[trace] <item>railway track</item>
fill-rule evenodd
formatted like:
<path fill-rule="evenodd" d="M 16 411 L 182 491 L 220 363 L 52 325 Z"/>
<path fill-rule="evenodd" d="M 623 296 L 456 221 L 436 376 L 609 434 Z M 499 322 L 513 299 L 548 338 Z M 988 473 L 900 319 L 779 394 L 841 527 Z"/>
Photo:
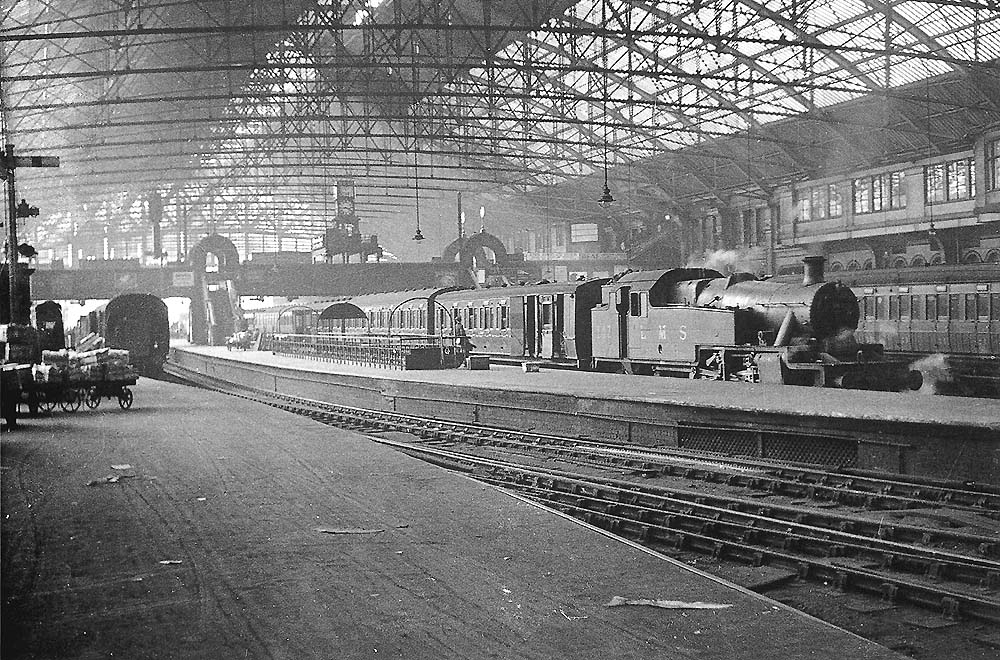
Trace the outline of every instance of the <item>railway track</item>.
<path fill-rule="evenodd" d="M 885 601 L 904 601 L 939 610 L 944 615 L 1000 622 L 1000 535 L 993 521 L 1000 520 L 1000 489 L 985 485 L 938 482 L 824 470 L 808 466 L 777 465 L 758 460 L 701 455 L 683 451 L 621 447 L 591 441 L 511 431 L 374 410 L 357 409 L 287 396 L 224 382 L 168 365 L 173 375 L 200 386 L 265 403 L 339 427 L 386 436 L 373 439 L 483 481 L 509 489 L 621 535 L 666 549 L 698 551 L 718 559 L 789 568 L 803 579 L 816 580 L 877 595 Z M 982 527 L 965 532 L 961 526 Z"/>

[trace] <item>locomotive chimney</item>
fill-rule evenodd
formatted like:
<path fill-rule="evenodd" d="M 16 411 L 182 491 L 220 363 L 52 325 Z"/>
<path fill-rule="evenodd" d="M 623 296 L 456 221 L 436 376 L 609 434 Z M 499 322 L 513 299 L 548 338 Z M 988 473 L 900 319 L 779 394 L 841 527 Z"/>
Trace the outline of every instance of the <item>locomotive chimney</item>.
<path fill-rule="evenodd" d="M 824 266 L 825 258 L 822 256 L 808 256 L 803 258 L 804 267 L 803 284 L 805 286 L 820 283 L 824 281 Z"/>

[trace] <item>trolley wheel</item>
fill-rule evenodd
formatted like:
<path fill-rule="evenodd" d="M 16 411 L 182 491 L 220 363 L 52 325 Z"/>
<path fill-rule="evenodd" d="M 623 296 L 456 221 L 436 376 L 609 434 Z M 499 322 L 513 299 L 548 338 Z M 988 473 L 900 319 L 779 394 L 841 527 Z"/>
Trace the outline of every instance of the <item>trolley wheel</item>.
<path fill-rule="evenodd" d="M 118 403 L 122 409 L 129 409 L 132 405 L 134 398 L 132 391 L 127 387 L 122 387 L 122 388 L 118 395 Z"/>
<path fill-rule="evenodd" d="M 70 389 L 65 392 L 63 399 L 60 403 L 60 407 L 67 412 L 73 412 L 79 409 L 82 401 L 82 396 L 80 391 L 75 389 Z"/>
<path fill-rule="evenodd" d="M 100 405 L 101 397 L 100 391 L 97 387 L 93 387 L 85 392 L 85 403 L 88 408 L 95 409 Z"/>

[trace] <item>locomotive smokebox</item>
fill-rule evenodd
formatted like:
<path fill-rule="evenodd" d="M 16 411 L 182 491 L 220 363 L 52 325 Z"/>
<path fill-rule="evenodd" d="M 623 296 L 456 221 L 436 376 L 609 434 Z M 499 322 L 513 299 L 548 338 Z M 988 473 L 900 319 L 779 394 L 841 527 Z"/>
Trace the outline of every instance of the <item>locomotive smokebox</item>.
<path fill-rule="evenodd" d="M 803 286 L 807 286 L 820 283 L 824 281 L 824 268 L 825 258 L 822 256 L 808 256 L 803 258 L 804 267 Z"/>

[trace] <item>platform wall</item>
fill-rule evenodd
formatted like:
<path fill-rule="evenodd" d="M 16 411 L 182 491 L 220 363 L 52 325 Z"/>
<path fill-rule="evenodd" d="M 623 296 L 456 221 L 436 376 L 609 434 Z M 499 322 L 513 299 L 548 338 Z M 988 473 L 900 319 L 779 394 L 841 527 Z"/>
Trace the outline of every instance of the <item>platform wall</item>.
<path fill-rule="evenodd" d="M 434 418 L 477 422 L 485 425 L 572 437 L 600 439 L 645 446 L 665 446 L 930 477 L 940 479 L 1000 484 L 1000 439 L 994 431 L 943 424 L 905 423 L 851 418 L 849 414 L 832 418 L 796 416 L 750 410 L 741 411 L 610 398 L 570 396 L 544 392 L 529 392 L 394 379 L 375 376 L 315 372 L 245 362 L 175 350 L 170 362 L 198 373 L 251 387 L 340 405 L 426 416 L 432 407 Z"/>

